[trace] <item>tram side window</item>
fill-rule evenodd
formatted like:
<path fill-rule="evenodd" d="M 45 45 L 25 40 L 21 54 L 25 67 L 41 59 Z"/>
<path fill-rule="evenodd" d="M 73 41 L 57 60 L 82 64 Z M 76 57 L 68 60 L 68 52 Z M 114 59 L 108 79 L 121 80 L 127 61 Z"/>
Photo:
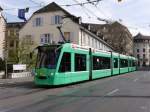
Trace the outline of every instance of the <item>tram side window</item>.
<path fill-rule="evenodd" d="M 102 69 L 103 64 L 101 60 L 100 61 L 100 57 L 94 56 L 93 57 L 93 70 L 98 70 Z"/>
<path fill-rule="evenodd" d="M 114 58 L 114 68 L 118 68 L 118 59 L 116 58 Z"/>
<path fill-rule="evenodd" d="M 86 55 L 82 54 L 75 54 L 75 71 L 86 71 Z"/>
<path fill-rule="evenodd" d="M 110 58 L 104 57 L 93 56 L 93 70 L 97 70 L 106 69 L 110 69 Z"/>
<path fill-rule="evenodd" d="M 103 69 L 110 69 L 110 59 L 111 58 L 105 57 L 102 58 L 103 62 Z"/>
<path fill-rule="evenodd" d="M 123 68 L 128 67 L 128 60 L 124 59 L 120 59 L 120 67 Z"/>
<path fill-rule="evenodd" d="M 60 64 L 59 71 L 60 72 L 70 72 L 71 70 L 71 54 L 69 53 L 64 53 Z"/>
<path fill-rule="evenodd" d="M 128 60 L 125 60 L 125 67 L 126 67 L 130 66 L 128 64 Z"/>

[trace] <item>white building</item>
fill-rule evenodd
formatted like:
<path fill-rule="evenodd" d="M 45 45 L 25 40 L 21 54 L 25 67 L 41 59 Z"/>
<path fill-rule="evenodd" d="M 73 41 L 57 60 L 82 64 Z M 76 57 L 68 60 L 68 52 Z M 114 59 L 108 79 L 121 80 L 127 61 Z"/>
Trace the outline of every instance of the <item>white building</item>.
<path fill-rule="evenodd" d="M 98 49 L 101 49 L 109 51 L 112 50 L 112 47 L 105 42 L 96 35 L 83 27 L 81 24 L 81 18 L 76 17 L 72 15 L 68 12 L 55 3 L 54 2 L 42 8 L 35 12 L 21 30 L 20 29 L 19 36 L 20 40 L 26 44 L 33 46 L 27 48 L 30 49 L 30 50 L 38 45 L 45 43 L 54 44 L 62 41 L 62 38 L 60 33 L 57 27 L 60 26 L 62 26 L 61 30 L 66 40 L 76 44 L 88 46 L 91 46 Z"/>
<path fill-rule="evenodd" d="M 134 56 L 138 58 L 138 66 L 150 66 L 150 36 L 145 36 L 139 33 L 139 34 L 134 37 Z"/>
<path fill-rule="evenodd" d="M 4 55 L 5 41 L 5 36 L 6 26 L 6 22 L 2 14 L 2 10 L 3 10 L 0 6 L 0 58 L 4 59 Z"/>

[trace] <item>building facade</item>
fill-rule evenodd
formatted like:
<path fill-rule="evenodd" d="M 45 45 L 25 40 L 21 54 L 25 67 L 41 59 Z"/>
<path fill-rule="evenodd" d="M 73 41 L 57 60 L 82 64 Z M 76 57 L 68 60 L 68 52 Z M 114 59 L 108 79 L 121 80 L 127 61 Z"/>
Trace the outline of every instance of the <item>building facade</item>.
<path fill-rule="evenodd" d="M 143 66 L 150 66 L 150 36 L 146 36 L 141 34 L 140 32 L 139 34 L 137 34 L 134 38 L 134 56 L 138 58 L 138 66 L 142 67 Z"/>
<path fill-rule="evenodd" d="M 14 64 L 18 62 L 18 55 L 19 41 L 19 31 L 24 24 L 24 22 L 15 22 L 11 23 L 7 23 L 6 30 L 6 36 L 7 50 L 7 63 L 10 64 Z"/>
<path fill-rule="evenodd" d="M 86 46 L 90 46 L 94 48 L 101 49 L 105 50 L 110 51 L 113 49 L 111 46 L 101 39 L 98 36 L 91 32 L 89 30 L 82 26 L 81 22 L 81 18 L 76 17 L 72 15 L 68 12 L 55 3 L 54 2 L 40 9 L 34 13 L 28 21 L 19 32 L 19 38 L 22 43 L 21 44 L 21 45 L 25 45 L 24 48 L 25 48 L 29 51 L 31 51 L 36 47 L 39 45 L 44 44 L 56 44 L 63 41 L 62 35 L 58 29 L 58 27 L 61 27 L 62 34 L 63 34 L 65 39 L 70 42 L 77 44 Z"/>
<path fill-rule="evenodd" d="M 2 14 L 2 10 L 3 10 L 0 6 L 0 58 L 4 59 L 5 57 L 5 37 L 6 27 L 6 23 L 5 19 Z"/>
<path fill-rule="evenodd" d="M 114 48 L 114 50 L 120 53 L 128 55 L 133 55 L 133 39 L 131 34 L 127 28 L 128 27 L 126 27 L 120 23 L 118 22 L 112 22 L 114 23 L 106 24 L 102 24 L 104 25 L 98 24 L 93 24 L 87 23 L 83 24 L 85 28 L 86 27 L 87 28 L 92 32 L 96 34 L 102 39 Z"/>

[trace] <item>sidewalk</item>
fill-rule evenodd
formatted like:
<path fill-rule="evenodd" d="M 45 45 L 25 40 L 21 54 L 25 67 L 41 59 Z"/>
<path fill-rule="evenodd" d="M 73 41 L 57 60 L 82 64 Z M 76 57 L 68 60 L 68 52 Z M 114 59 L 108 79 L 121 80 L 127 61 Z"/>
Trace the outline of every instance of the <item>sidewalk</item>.
<path fill-rule="evenodd" d="M 32 82 L 34 78 L 32 75 L 31 77 L 27 77 L 19 78 L 5 79 L 0 79 L 0 85 L 7 84 L 12 84 L 19 83 Z"/>
<path fill-rule="evenodd" d="M 138 67 L 137 70 L 140 71 L 150 71 L 150 66 L 145 66 L 147 67 Z"/>

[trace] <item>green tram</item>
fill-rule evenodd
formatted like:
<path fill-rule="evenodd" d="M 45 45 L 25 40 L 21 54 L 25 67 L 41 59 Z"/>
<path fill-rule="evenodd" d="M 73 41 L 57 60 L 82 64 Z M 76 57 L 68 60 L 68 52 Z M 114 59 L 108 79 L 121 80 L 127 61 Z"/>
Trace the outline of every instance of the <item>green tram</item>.
<path fill-rule="evenodd" d="M 90 48 L 85 46 L 81 46 L 74 44 L 68 43 L 64 43 L 66 44 L 58 45 L 49 45 L 41 46 L 37 47 L 38 51 L 37 60 L 35 71 L 35 74 L 34 81 L 36 85 L 61 85 L 73 83 L 100 78 L 110 76 L 131 72 L 136 70 L 136 58 L 129 56 L 127 56 L 120 54 L 112 52 L 108 52 L 101 50 Z"/>

